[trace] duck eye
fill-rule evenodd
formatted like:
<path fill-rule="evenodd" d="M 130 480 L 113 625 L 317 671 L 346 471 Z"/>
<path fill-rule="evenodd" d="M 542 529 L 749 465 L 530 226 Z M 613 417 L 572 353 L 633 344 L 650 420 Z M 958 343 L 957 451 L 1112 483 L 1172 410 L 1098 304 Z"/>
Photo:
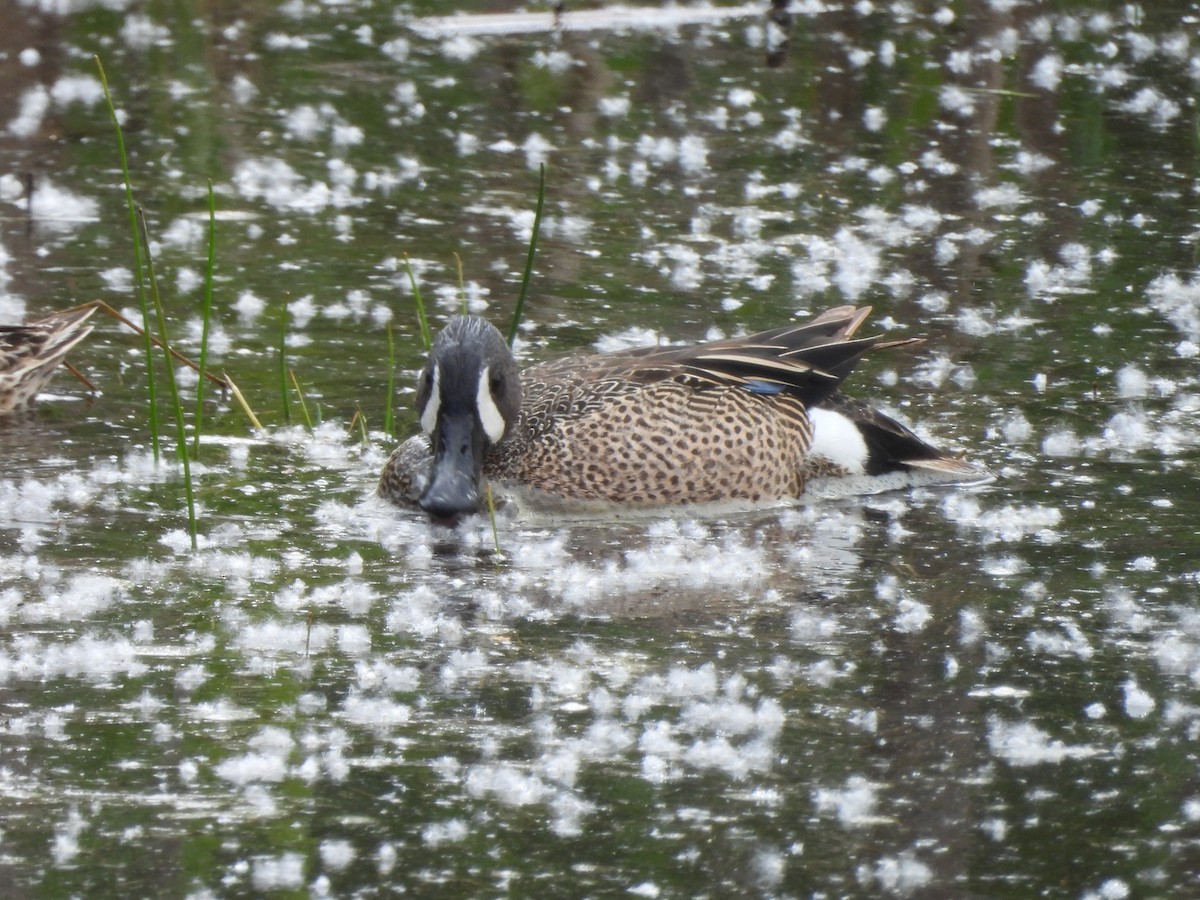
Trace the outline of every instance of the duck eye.
<path fill-rule="evenodd" d="M 503 376 L 495 375 L 490 378 L 489 385 L 490 392 L 494 396 L 499 396 L 504 392 L 505 382 Z"/>

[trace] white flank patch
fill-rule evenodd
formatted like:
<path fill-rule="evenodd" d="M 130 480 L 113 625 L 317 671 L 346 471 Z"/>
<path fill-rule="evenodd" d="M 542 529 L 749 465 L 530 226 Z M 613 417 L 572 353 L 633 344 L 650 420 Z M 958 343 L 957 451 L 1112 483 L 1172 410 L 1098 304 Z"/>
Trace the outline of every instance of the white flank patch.
<path fill-rule="evenodd" d="M 420 416 L 420 423 L 426 434 L 433 435 L 436 425 L 440 408 L 440 374 L 439 367 L 435 364 L 433 368 L 433 376 L 430 394 Z"/>
<path fill-rule="evenodd" d="M 813 442 L 808 455 L 820 457 L 845 470 L 847 474 L 856 475 L 864 474 L 868 453 L 867 447 L 861 433 L 853 421 L 840 413 L 821 409 L 809 410 L 809 416 L 813 429 Z"/>
<path fill-rule="evenodd" d="M 477 392 L 477 407 L 479 417 L 489 441 L 494 445 L 499 443 L 503 436 L 506 428 L 506 422 L 491 393 L 489 373 L 489 367 L 485 366 L 481 371 Z"/>

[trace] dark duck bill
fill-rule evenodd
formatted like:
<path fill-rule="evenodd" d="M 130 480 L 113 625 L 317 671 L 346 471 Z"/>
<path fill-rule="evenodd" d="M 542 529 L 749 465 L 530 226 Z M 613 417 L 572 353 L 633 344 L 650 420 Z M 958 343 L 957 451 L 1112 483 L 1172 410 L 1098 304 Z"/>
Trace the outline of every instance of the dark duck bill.
<path fill-rule="evenodd" d="M 482 469 L 487 452 L 503 440 L 520 408 L 519 382 L 510 350 L 497 330 L 486 321 L 471 317 L 460 317 L 451 321 L 437 336 L 419 386 L 417 402 L 422 428 L 429 436 L 433 452 L 428 482 L 417 503 L 438 524 L 453 526 L 465 516 L 479 512 L 482 501 Z"/>

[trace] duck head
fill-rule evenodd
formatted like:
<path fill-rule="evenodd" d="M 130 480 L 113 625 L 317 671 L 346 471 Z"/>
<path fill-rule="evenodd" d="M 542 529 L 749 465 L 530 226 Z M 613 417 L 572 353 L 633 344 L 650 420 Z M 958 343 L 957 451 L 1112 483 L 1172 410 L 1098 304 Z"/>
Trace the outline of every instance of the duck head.
<path fill-rule="evenodd" d="M 453 524 L 462 516 L 480 510 L 482 469 L 487 451 L 505 439 L 517 421 L 521 404 L 521 389 L 518 371 L 509 347 L 497 329 L 481 317 L 463 316 L 453 318 L 435 339 L 418 387 L 417 408 L 422 428 L 429 436 L 434 457 L 426 486 L 417 503 L 438 523 Z"/>

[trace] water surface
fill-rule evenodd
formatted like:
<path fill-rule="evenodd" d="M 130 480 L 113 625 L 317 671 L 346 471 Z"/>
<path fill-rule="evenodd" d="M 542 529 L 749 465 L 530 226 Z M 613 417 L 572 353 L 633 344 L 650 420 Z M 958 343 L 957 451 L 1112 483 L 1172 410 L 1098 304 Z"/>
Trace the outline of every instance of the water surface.
<path fill-rule="evenodd" d="M 218 205 L 213 365 L 235 377 L 265 427 L 252 430 L 235 404 L 210 394 L 198 461 L 199 549 L 191 551 L 168 417 L 161 461 L 151 456 L 139 339 L 106 320 L 73 358 L 101 388 L 96 398 L 64 373 L 33 415 L 0 423 L 0 883 L 10 896 L 506 895 L 637 896 L 1191 897 L 1200 878 L 1198 444 L 1197 14 L 1193 3 L 794 3 L 786 51 L 768 66 L 770 27 L 760 10 L 676 7 L 589 29 L 537 10 L 502 26 L 474 14 L 514 11 L 502 4 L 290 3 L 21 3 L 0 40 L 0 314 L 6 322 L 91 299 L 138 308 L 117 147 L 92 58 L 101 55 L 118 109 L 174 341 L 198 352 L 209 179 Z M 406 257 L 439 323 L 465 303 L 504 327 L 512 316 L 543 161 L 547 167 L 546 215 L 518 353 L 525 359 L 667 339 L 692 341 L 771 327 L 847 302 L 874 306 L 873 328 L 928 338 L 920 349 L 870 358 L 847 386 L 996 474 L 991 484 L 782 505 L 739 513 L 502 521 L 499 555 L 484 522 L 447 533 L 371 496 L 385 454 L 416 427 L 411 386 L 422 357 Z M 279 338 L 305 399 L 280 392 Z M 395 336 L 397 393 L 387 397 L 387 326 Z M 396 409 L 396 435 L 383 434 L 387 403 Z"/>

